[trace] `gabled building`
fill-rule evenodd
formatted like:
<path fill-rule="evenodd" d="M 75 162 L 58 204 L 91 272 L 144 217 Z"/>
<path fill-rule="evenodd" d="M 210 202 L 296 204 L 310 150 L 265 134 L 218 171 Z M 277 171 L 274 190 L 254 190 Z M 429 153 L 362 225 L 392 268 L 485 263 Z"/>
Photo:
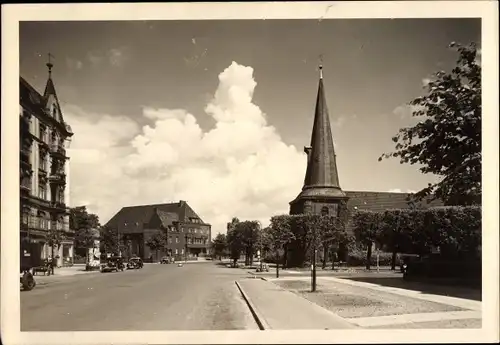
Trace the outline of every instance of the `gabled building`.
<path fill-rule="evenodd" d="M 186 202 L 182 200 L 176 203 L 172 203 L 124 207 L 108 221 L 107 226 L 117 230 L 123 243 L 127 243 L 128 249 L 126 255 L 136 255 L 144 259 L 152 257 L 171 256 L 178 260 L 189 259 L 206 256 L 210 253 L 211 235 L 211 225 L 204 222 Z M 148 240 L 161 232 L 166 232 L 168 241 L 166 250 L 154 251 L 147 245 Z"/>
<path fill-rule="evenodd" d="M 49 61 L 48 66 L 48 78 L 43 96 L 23 78 L 20 77 L 20 213 L 21 220 L 20 225 L 21 253 L 29 253 L 33 265 L 40 265 L 43 259 L 53 255 L 58 257 L 58 267 L 73 261 L 73 251 L 74 233 L 69 226 L 69 190 L 68 186 L 69 174 L 69 167 L 66 149 L 73 134 L 70 126 L 65 122 L 52 78 L 52 65 Z M 48 239 L 52 236 L 63 240 L 53 248 L 49 247 Z"/>

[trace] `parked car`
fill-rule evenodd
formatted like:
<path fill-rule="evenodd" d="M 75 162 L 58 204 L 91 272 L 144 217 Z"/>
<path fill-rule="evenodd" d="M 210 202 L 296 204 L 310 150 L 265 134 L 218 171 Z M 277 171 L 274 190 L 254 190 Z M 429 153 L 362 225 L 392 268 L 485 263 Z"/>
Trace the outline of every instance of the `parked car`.
<path fill-rule="evenodd" d="M 116 272 L 120 271 L 124 271 L 125 267 L 124 263 L 123 262 L 123 258 L 119 257 L 108 257 L 105 262 L 101 263 L 100 269 L 101 273 L 107 272 L 111 272 L 116 271 Z"/>
<path fill-rule="evenodd" d="M 138 257 L 132 257 L 127 264 L 127 269 L 138 269 L 143 268 L 143 264 L 144 266 L 142 259 Z"/>
<path fill-rule="evenodd" d="M 172 257 L 165 256 L 161 258 L 160 263 L 161 264 L 169 264 L 174 262 L 174 261 Z"/>

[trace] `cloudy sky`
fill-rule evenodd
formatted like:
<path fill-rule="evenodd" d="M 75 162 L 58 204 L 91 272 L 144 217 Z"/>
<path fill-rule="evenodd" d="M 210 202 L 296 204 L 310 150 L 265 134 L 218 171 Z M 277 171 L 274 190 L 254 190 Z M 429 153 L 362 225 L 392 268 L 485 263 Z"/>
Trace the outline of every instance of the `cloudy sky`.
<path fill-rule="evenodd" d="M 317 66 L 322 55 L 327 96 L 336 148 L 341 187 L 346 190 L 391 191 L 417 191 L 435 178 L 419 172 L 418 167 L 400 165 L 397 160 L 378 162 L 377 157 L 394 148 L 391 138 L 399 128 L 413 123 L 406 104 L 423 92 L 422 85 L 437 70 L 451 70 L 457 55 L 446 46 L 453 41 L 464 43 L 480 41 L 480 21 L 473 19 L 397 19 L 391 20 L 331 19 L 322 20 L 171 21 L 85 22 L 25 22 L 20 24 L 20 70 L 23 77 L 42 93 L 47 75 L 46 65 L 48 51 L 55 55 L 53 76 L 65 118 L 75 133 L 69 152 L 71 159 L 71 206 L 85 205 L 105 222 L 123 206 L 187 200 L 205 221 L 213 224 L 213 234 L 225 231 L 225 223 L 235 216 L 241 219 L 259 219 L 265 223 L 274 214 L 288 212 L 288 203 L 300 192 L 305 172 L 306 158 L 301 149 L 310 142 L 318 78 Z"/>

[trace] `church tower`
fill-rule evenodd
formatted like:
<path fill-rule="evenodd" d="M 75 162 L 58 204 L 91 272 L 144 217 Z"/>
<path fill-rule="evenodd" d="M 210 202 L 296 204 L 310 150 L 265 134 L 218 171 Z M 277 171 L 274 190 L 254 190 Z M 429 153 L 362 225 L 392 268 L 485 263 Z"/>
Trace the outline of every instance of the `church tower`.
<path fill-rule="evenodd" d="M 320 73 L 311 143 L 309 147 L 304 147 L 304 151 L 307 155 L 307 167 L 303 187 L 300 193 L 290 204 L 290 214 L 303 214 L 338 215 L 339 209 L 338 205 L 344 200 L 349 199 L 340 187 L 336 158 L 329 116 L 325 96 L 322 66 L 319 69 Z"/>

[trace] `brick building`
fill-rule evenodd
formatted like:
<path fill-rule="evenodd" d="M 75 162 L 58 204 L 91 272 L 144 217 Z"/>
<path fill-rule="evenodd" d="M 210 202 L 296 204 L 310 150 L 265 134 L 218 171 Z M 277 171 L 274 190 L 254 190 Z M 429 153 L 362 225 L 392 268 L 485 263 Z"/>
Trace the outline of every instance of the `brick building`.
<path fill-rule="evenodd" d="M 172 256 L 177 260 L 189 259 L 206 256 L 210 253 L 211 235 L 211 225 L 204 222 L 184 200 L 174 203 L 134 206 L 124 207 L 108 221 L 107 226 L 117 229 L 122 240 L 128 244 L 128 255 L 136 255 L 146 259 L 152 256 L 153 258 L 168 255 Z M 152 251 L 147 244 L 148 240 L 162 231 L 166 232 L 168 241 L 166 250 Z"/>
<path fill-rule="evenodd" d="M 20 77 L 20 217 L 20 229 L 21 253 L 30 253 L 31 260 L 33 265 L 38 265 L 49 256 L 58 256 L 58 267 L 73 261 L 73 251 L 74 233 L 69 227 L 69 167 L 66 149 L 73 134 L 71 128 L 64 120 L 52 77 L 52 65 L 49 61 L 47 65 L 49 74 L 43 96 L 24 79 Z M 47 236 L 56 233 L 60 234 L 63 239 L 60 245 L 52 248 L 47 244 Z"/>

